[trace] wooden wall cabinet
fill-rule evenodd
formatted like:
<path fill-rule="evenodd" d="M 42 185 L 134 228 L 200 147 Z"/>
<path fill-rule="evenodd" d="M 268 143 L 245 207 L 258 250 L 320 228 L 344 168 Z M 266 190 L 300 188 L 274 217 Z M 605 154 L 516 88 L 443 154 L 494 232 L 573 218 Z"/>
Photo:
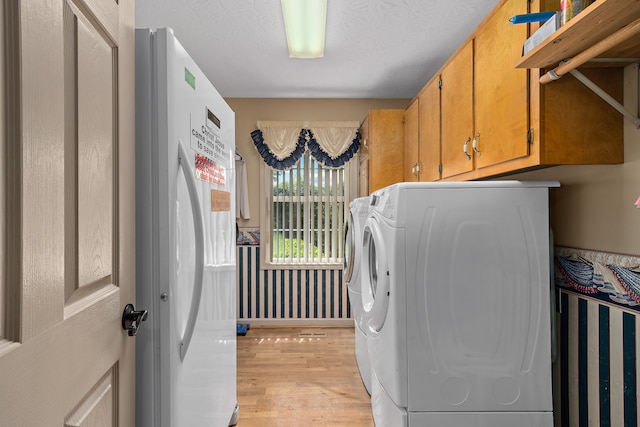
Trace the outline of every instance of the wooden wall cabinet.
<path fill-rule="evenodd" d="M 405 111 L 404 120 L 405 157 L 404 166 L 404 178 L 405 182 L 420 181 L 434 181 L 440 179 L 441 162 L 440 147 L 440 80 L 438 75 L 428 83 L 414 99 Z"/>
<path fill-rule="evenodd" d="M 541 69 L 514 68 L 521 56 L 523 44 L 527 37 L 526 25 L 512 25 L 507 19 L 514 15 L 527 12 L 525 2 L 518 0 L 505 0 L 479 29 L 475 36 L 476 49 L 474 63 L 474 100 L 476 150 L 475 154 L 476 168 L 468 179 L 482 178 L 541 166 L 592 164 L 614 164 L 623 162 L 623 117 L 603 100 L 570 75 L 551 85 L 540 85 Z M 594 68 L 584 71 L 613 97 L 622 102 L 623 89 L 622 69 Z M 540 0 L 530 3 L 533 11 L 544 10 Z"/>
<path fill-rule="evenodd" d="M 546 70 L 515 68 L 522 55 L 522 46 L 529 34 L 528 25 L 513 25 L 508 20 L 514 15 L 543 10 L 541 0 L 530 2 L 519 0 L 502 0 L 469 38 L 445 64 L 438 74 L 442 83 L 439 100 L 419 97 L 419 133 L 418 146 L 422 148 L 422 109 L 440 111 L 441 180 L 468 180 L 494 177 L 528 169 L 555 165 L 614 164 L 623 162 L 623 116 L 612 107 L 570 75 L 547 85 L 541 85 L 539 79 Z M 583 73 L 621 103 L 623 91 L 622 68 L 592 68 L 583 68 Z M 420 93 L 427 92 L 427 85 Z"/>
<path fill-rule="evenodd" d="M 361 144 L 359 156 L 360 166 L 359 196 L 365 196 L 372 192 L 389 185 L 403 181 L 404 144 L 403 125 L 404 109 L 384 109 L 382 110 L 370 110 L 367 116 L 362 123 L 360 130 L 361 136 Z"/>

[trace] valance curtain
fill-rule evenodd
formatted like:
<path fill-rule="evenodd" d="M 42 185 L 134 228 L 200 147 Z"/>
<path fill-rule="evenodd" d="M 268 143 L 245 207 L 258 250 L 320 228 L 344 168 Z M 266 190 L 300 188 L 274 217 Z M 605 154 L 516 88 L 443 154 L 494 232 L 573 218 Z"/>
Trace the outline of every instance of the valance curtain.
<path fill-rule="evenodd" d="M 266 164 L 275 169 L 284 170 L 292 167 L 304 154 L 307 149 L 314 158 L 326 167 L 337 168 L 344 166 L 358 151 L 360 144 L 359 122 L 355 121 L 260 121 L 256 124 L 258 128 L 251 133 L 251 137 L 258 151 Z"/>

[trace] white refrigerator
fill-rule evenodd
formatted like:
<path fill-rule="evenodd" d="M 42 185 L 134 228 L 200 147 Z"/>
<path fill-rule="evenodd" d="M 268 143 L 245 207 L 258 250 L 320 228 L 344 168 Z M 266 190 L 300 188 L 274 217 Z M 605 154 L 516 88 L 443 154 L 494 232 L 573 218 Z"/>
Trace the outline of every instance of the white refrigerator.
<path fill-rule="evenodd" d="M 136 425 L 148 427 L 213 427 L 233 425 L 237 417 L 236 391 L 235 188 L 235 115 L 175 37 L 171 29 L 137 29 L 136 34 L 136 220 L 137 309 L 148 309 L 147 320 L 140 323 L 136 346 Z"/>

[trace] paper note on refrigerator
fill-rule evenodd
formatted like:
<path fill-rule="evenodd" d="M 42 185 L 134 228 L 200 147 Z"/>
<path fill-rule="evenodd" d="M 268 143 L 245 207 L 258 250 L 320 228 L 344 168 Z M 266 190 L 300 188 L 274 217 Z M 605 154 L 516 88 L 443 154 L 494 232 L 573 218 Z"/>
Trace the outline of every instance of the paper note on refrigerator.
<path fill-rule="evenodd" d="M 223 191 L 217 190 L 211 190 L 211 211 L 214 212 L 226 211 L 230 211 L 231 203 L 231 196 L 230 192 Z"/>

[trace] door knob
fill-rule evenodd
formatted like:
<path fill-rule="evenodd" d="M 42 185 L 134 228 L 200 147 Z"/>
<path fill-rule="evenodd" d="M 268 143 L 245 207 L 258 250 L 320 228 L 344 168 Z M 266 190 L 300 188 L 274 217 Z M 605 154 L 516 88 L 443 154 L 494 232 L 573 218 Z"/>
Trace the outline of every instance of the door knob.
<path fill-rule="evenodd" d="M 132 304 L 127 304 L 124 309 L 122 320 L 122 325 L 123 329 L 128 331 L 128 336 L 133 336 L 137 335 L 139 327 L 141 322 L 146 320 L 148 314 L 147 310 L 136 311 Z"/>

